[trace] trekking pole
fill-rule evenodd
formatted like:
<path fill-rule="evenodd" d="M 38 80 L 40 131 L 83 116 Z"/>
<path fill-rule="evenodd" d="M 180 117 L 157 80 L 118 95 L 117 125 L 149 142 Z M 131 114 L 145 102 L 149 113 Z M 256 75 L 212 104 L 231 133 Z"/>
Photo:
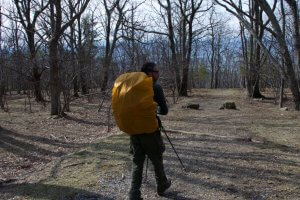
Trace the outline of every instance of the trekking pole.
<path fill-rule="evenodd" d="M 148 161 L 149 159 L 147 155 L 146 166 L 146 168 L 144 182 L 148 181 L 147 180 L 147 176 L 148 166 Z"/>
<path fill-rule="evenodd" d="M 177 152 L 172 143 L 166 132 L 166 131 L 162 125 L 160 126 L 167 138 L 175 153 L 181 165 L 183 172 L 187 172 L 185 170 L 185 168 L 183 164 L 182 161 L 177 153 Z"/>

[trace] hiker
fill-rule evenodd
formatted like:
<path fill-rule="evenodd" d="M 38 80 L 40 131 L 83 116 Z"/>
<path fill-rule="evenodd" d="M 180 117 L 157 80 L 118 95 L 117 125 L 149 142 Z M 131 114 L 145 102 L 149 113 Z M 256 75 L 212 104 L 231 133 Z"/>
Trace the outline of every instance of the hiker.
<path fill-rule="evenodd" d="M 163 160 L 163 153 L 165 150 L 165 146 L 159 128 L 155 132 L 151 133 L 138 134 L 130 136 L 130 143 L 132 151 L 133 156 L 132 167 L 132 178 L 131 187 L 129 193 L 129 200 L 137 200 L 142 199 L 140 190 L 142 182 L 143 167 L 146 155 L 151 161 L 154 167 L 156 183 L 157 183 L 157 194 L 162 195 L 171 185 L 171 181 L 167 179 L 164 169 Z M 161 86 L 157 82 L 159 75 L 159 71 L 155 63 L 151 62 L 146 62 L 142 67 L 140 71 L 146 73 L 147 77 L 152 77 L 153 81 L 154 100 L 158 105 L 157 114 L 165 115 L 168 113 L 168 109 L 163 91 Z M 157 117 L 159 125 L 160 127 L 160 121 Z"/>

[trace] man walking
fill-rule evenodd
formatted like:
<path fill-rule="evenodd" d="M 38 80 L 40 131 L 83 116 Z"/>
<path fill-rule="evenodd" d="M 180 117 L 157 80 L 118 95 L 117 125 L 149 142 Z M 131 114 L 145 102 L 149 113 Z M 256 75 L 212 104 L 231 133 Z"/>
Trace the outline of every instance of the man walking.
<path fill-rule="evenodd" d="M 167 179 L 164 169 L 163 160 L 163 153 L 165 150 L 165 146 L 159 128 L 155 132 L 151 133 L 143 133 L 130 136 L 130 143 L 132 151 L 133 156 L 132 165 L 132 178 L 131 187 L 129 193 L 129 200 L 138 200 L 142 199 L 140 190 L 142 182 L 143 167 L 146 155 L 151 161 L 154 167 L 156 183 L 157 183 L 157 195 L 163 195 L 166 190 L 171 186 L 171 181 Z M 165 115 L 168 113 L 168 109 L 162 87 L 157 83 L 159 76 L 159 71 L 155 63 L 151 62 L 147 62 L 142 66 L 141 71 L 145 73 L 148 77 L 152 77 L 153 81 L 154 100 L 158 105 L 157 114 Z"/>

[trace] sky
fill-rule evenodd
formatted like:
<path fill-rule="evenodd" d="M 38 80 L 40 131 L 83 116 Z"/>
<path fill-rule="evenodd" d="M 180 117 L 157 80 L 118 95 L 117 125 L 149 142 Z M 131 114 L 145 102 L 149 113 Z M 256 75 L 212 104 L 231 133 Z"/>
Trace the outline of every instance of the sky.
<path fill-rule="evenodd" d="M 145 19 L 149 21 L 149 24 L 153 24 L 154 28 L 158 26 L 152 22 L 157 21 L 152 19 L 157 19 L 156 14 L 155 14 L 151 5 L 155 5 L 153 6 L 158 7 L 157 0 L 135 0 L 134 2 L 137 4 L 141 3 L 139 2 L 144 2 L 144 4 L 138 8 L 137 18 L 142 19 L 147 18 Z M 239 25 L 238 21 L 235 17 L 231 15 L 222 8 L 219 6 L 217 6 L 216 11 L 223 20 L 226 20 L 226 23 L 230 28 L 239 30 Z M 6 6 L 13 4 L 12 0 L 0 0 L 0 5 L 2 5 L 2 7 L 8 7 Z M 91 7 L 93 8 L 98 6 L 100 0 L 91 0 Z M 5 24 L 9 20 L 3 20 Z M 200 18 L 204 20 L 208 19 Z M 207 2 L 209 1 L 205 1 L 203 2 Z M 3 13 L 3 8 L 2 11 Z"/>

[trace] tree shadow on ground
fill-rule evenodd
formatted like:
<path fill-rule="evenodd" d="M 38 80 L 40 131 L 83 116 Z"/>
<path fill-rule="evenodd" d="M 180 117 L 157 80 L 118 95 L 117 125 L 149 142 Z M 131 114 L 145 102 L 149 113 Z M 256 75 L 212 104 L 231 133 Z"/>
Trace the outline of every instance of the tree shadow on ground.
<path fill-rule="evenodd" d="M 37 183 L 24 183 L 22 184 L 10 184 L 9 186 L 0 188 L 0 192 L 3 194 L 10 195 L 14 197 L 19 196 L 23 197 L 27 197 L 35 199 L 39 199 L 62 200 L 78 200 L 83 199 L 88 200 L 86 199 L 101 200 L 112 200 L 114 199 L 97 193 L 87 191 L 87 190 L 76 188 L 65 186 L 47 184 Z"/>
<path fill-rule="evenodd" d="M 36 142 L 39 142 L 45 144 L 61 147 L 70 148 L 68 147 L 72 148 L 78 146 L 78 147 L 82 145 L 82 143 L 79 143 L 67 142 L 63 140 L 55 139 L 50 139 L 45 137 L 39 136 L 32 134 L 34 135 L 27 135 L 15 132 L 5 129 L 2 128 L 2 130 L 0 129 L 1 134 L 4 134 L 18 138 L 20 138 Z M 1 132 L 4 131 L 3 133 Z"/>
<path fill-rule="evenodd" d="M 205 179 L 201 179 L 195 178 L 191 176 L 181 176 L 181 180 L 182 180 L 185 182 L 189 183 L 193 182 L 193 184 L 213 190 L 221 191 L 231 195 L 234 195 L 243 197 L 245 199 L 253 200 L 253 199 L 257 200 L 261 200 L 265 199 L 264 196 L 261 192 L 257 191 L 246 191 L 242 188 L 240 188 L 232 184 L 230 185 L 222 184 L 222 182 L 214 181 L 211 180 L 207 181 L 203 180 Z M 171 174 L 174 176 L 176 176 L 176 174 Z"/>
<path fill-rule="evenodd" d="M 296 155 L 290 154 L 280 153 L 281 149 L 273 146 L 266 145 L 265 149 L 271 149 L 275 148 L 279 151 L 278 153 L 271 151 L 273 153 L 267 152 L 237 152 L 227 151 L 221 148 L 225 146 L 239 149 L 238 145 L 242 146 L 245 145 L 256 148 L 258 144 L 253 144 L 226 138 L 215 138 L 203 136 L 191 136 L 191 138 L 181 138 L 172 138 L 175 147 L 185 166 L 187 173 L 181 173 L 173 168 L 180 168 L 179 162 L 173 151 L 168 144 L 167 153 L 164 157 L 166 161 L 166 168 L 170 177 L 175 177 L 182 181 L 184 185 L 192 184 L 202 186 L 209 189 L 225 192 L 231 195 L 241 196 L 245 199 L 264 199 L 265 192 L 258 190 L 245 190 L 244 185 L 240 185 L 243 181 L 252 180 L 256 180 L 253 182 L 261 182 L 261 184 L 265 184 L 264 187 L 268 187 L 268 183 L 274 183 L 281 185 L 292 185 L 296 187 L 300 185 L 300 176 L 296 170 L 281 171 L 288 167 L 292 169 L 296 167 L 300 167 L 296 160 L 289 160 L 293 157 L 299 155 L 297 151 L 293 151 Z M 193 176 L 200 173 L 209 176 L 217 177 L 220 181 Z M 189 144 L 187 145 L 185 141 L 193 141 L 193 145 Z M 240 163 L 249 162 L 246 166 Z M 266 168 L 265 167 L 275 165 L 274 167 Z M 229 183 L 223 182 L 225 179 Z M 251 185 L 254 187 L 257 185 Z"/>
<path fill-rule="evenodd" d="M 255 182 L 261 182 L 262 186 L 268 188 L 269 183 L 275 183 L 279 185 L 291 185 L 296 186 L 300 184 L 300 176 L 293 170 L 289 171 L 281 169 L 287 167 L 292 169 L 299 166 L 295 160 L 290 159 L 297 154 L 294 150 L 295 155 L 291 154 L 290 149 L 288 154 L 284 153 L 286 149 L 277 148 L 275 145 L 270 146 L 265 144 L 258 144 L 251 142 L 241 141 L 234 138 L 222 138 L 203 135 L 181 135 L 175 134 L 171 139 L 188 172 L 183 174 L 180 169 L 180 165 L 178 160 L 171 147 L 165 139 L 167 151 L 164 157 L 166 170 L 171 179 L 175 178 L 184 186 L 192 185 L 192 187 L 200 186 L 213 191 L 219 191 L 234 196 L 238 196 L 244 199 L 265 199 L 266 192 L 256 188 Z M 128 140 L 126 136 L 119 136 L 113 139 L 114 144 L 105 142 L 98 145 L 97 150 L 106 149 L 126 153 L 128 150 L 126 141 Z M 190 197 L 181 195 L 180 190 L 178 186 L 165 195 L 170 199 L 191 199 Z M 244 181 L 253 180 L 252 189 L 245 187 Z M 199 174 L 216 177 L 216 180 L 202 178 Z M 238 148 L 246 148 L 244 152 L 240 152 Z M 276 166 L 269 168 L 264 168 L 275 164 Z M 279 191 L 274 188 L 275 193 Z M 254 150 L 249 152 L 249 148 Z M 155 186 L 150 187 L 155 190 Z M 243 164 L 247 162 L 247 166 Z M 122 159 L 120 156 L 118 159 Z"/>
<path fill-rule="evenodd" d="M 75 118 L 77 117 L 67 115 L 67 116 L 64 117 L 65 119 L 77 122 L 78 123 L 86 124 L 86 125 L 101 126 L 107 126 L 107 123 L 105 122 L 97 122 L 89 121 L 79 118 Z M 113 125 L 111 122 L 110 126 L 112 127 Z"/>
<path fill-rule="evenodd" d="M 256 147 L 264 149 L 272 149 L 276 147 L 269 147 L 267 146 L 263 148 L 259 145 L 264 145 L 248 142 L 241 142 L 230 139 L 211 138 L 208 140 L 206 136 L 199 137 L 197 138 L 193 137 L 193 141 L 198 145 L 193 147 L 184 145 L 181 140 L 172 139 L 175 147 L 180 156 L 187 159 L 191 163 L 197 165 L 206 166 L 208 169 L 217 171 L 228 168 L 229 169 L 233 169 L 236 173 L 240 172 L 242 174 L 246 175 L 250 173 L 255 176 L 257 172 L 255 167 L 253 166 L 246 167 L 246 166 L 241 167 L 229 164 L 225 165 L 222 159 L 228 159 L 234 161 L 261 162 L 271 164 L 275 163 L 280 165 L 292 167 L 299 167 L 299 164 L 295 161 L 290 160 L 284 153 L 256 152 L 225 152 L 220 149 L 216 148 L 212 148 L 206 144 L 200 144 L 204 141 L 207 143 L 215 144 L 213 143 L 219 144 L 219 146 L 223 146 L 227 145 L 231 146 L 244 145 Z M 279 172 L 278 170 L 264 169 L 264 173 L 272 175 L 283 175 L 290 176 L 290 173 Z M 176 160 L 176 157 L 166 155 L 165 158 Z M 296 157 L 298 153 L 297 151 L 293 150 Z M 170 151 L 174 151 L 171 148 Z M 190 157 L 186 157 L 187 154 Z M 283 158 L 277 156 L 279 156 L 285 157 Z M 212 158 L 215 161 L 211 161 Z M 263 179 L 268 177 L 262 177 Z"/>
<path fill-rule="evenodd" d="M 50 148 L 58 149 L 59 147 L 68 148 L 76 148 L 84 146 L 84 144 L 65 142 L 61 140 L 55 139 L 51 139 L 39 136 L 21 134 L 2 128 L 0 131 L 0 148 L 6 151 L 14 154 L 28 159 L 33 162 L 39 160 L 39 161 L 48 162 L 50 161 L 49 157 L 62 157 L 65 153 L 61 151 L 57 151 L 57 152 L 46 149 L 40 146 L 43 146 L 41 145 L 54 146 Z M 42 145 L 37 144 L 38 141 Z"/>
<path fill-rule="evenodd" d="M 203 142 L 215 144 L 219 143 L 237 145 L 241 145 L 250 146 L 262 149 L 277 150 L 278 150 L 285 153 L 289 153 L 300 154 L 300 149 L 295 147 L 285 145 L 270 141 L 269 141 L 264 138 L 260 138 L 256 136 L 255 135 L 255 139 L 260 140 L 255 142 L 253 142 L 251 137 L 247 138 L 248 137 L 241 138 L 243 137 L 234 137 L 228 136 L 230 137 L 223 136 L 219 136 L 221 137 L 211 135 L 199 134 L 199 136 L 190 134 L 192 135 L 189 136 L 192 137 L 191 140 L 201 142 Z M 180 142 L 176 145 L 184 147 L 186 146 L 181 142 L 181 138 L 171 137 L 172 141 L 176 141 Z"/>
<path fill-rule="evenodd" d="M 15 138 L 18 134 L 8 130 L 1 130 L 0 139 L 0 148 L 1 148 L 16 155 L 26 158 L 33 162 L 39 160 L 45 162 L 51 161 L 49 159 L 44 157 L 45 156 L 51 156 L 58 157 L 62 155 L 60 152 L 55 152 L 36 146 L 38 145 L 30 144 L 30 143 L 23 140 L 24 141 Z"/>

